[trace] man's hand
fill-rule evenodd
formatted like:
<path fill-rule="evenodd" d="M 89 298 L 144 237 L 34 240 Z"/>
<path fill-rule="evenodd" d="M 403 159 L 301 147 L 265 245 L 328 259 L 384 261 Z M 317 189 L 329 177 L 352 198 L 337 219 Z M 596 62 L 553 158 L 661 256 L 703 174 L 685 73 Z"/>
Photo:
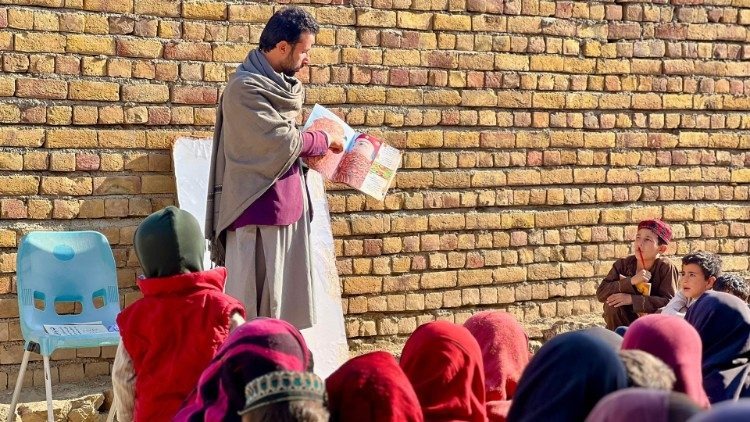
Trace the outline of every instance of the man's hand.
<path fill-rule="evenodd" d="M 628 305 L 632 305 L 633 302 L 632 295 L 624 293 L 616 293 L 609 296 L 606 301 L 606 304 L 610 306 L 615 308 Z"/>
<path fill-rule="evenodd" d="M 644 269 L 640 269 L 642 270 L 637 270 L 635 275 L 630 280 L 632 285 L 640 284 L 641 283 L 645 282 L 649 282 L 652 276 L 651 272 L 648 271 Z"/>
<path fill-rule="evenodd" d="M 343 150 L 343 144 L 342 140 L 335 137 L 329 133 L 325 133 L 328 141 L 328 149 L 337 154 L 342 152 Z"/>

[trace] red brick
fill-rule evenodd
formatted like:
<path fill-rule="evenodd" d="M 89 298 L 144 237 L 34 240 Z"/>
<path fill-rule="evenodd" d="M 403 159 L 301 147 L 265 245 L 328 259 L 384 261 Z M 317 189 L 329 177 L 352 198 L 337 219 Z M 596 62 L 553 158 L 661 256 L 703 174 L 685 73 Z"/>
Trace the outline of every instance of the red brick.
<path fill-rule="evenodd" d="M 637 23 L 631 22 L 625 23 L 610 23 L 608 27 L 608 39 L 637 39 L 641 37 L 641 25 Z"/>
<path fill-rule="evenodd" d="M 148 120 L 147 124 L 152 125 L 166 125 L 170 123 L 171 119 L 171 112 L 169 107 L 149 107 L 148 112 Z"/>
<path fill-rule="evenodd" d="M 218 93 L 216 88 L 191 86 L 175 86 L 172 90 L 172 95 L 171 99 L 173 103 L 186 104 L 217 104 Z"/>
<path fill-rule="evenodd" d="M 431 68 L 443 68 L 452 69 L 457 66 L 457 58 L 455 54 L 444 52 L 435 51 L 431 51 L 426 54 L 426 63 L 422 64 Z"/>
<path fill-rule="evenodd" d="M 212 61 L 212 52 L 211 45 L 207 43 L 175 42 L 168 42 L 164 48 L 164 58 L 171 60 L 187 60 L 208 61 Z"/>
<path fill-rule="evenodd" d="M 24 202 L 20 200 L 16 199 L 2 199 L 0 202 L 0 215 L 2 218 L 13 219 L 18 219 L 27 218 L 27 208 Z"/>
<path fill-rule="evenodd" d="M 100 157 L 98 154 L 86 153 L 77 153 L 76 156 L 76 170 L 83 171 L 87 171 L 98 170 L 100 166 Z"/>
<path fill-rule="evenodd" d="M 655 33 L 657 38 L 676 40 L 684 40 L 687 35 L 688 27 L 686 24 L 676 23 L 666 23 L 664 24 L 659 24 L 656 26 Z"/>
<path fill-rule="evenodd" d="M 52 79 L 33 79 L 19 78 L 16 82 L 16 95 L 20 97 L 38 99 L 67 99 L 67 82 L 62 80 Z"/>

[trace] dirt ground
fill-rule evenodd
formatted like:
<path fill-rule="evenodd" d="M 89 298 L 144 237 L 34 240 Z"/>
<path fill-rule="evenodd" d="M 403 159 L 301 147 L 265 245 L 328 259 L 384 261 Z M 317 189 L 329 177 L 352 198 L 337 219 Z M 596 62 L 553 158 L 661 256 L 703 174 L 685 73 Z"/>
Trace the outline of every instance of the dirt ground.
<path fill-rule="evenodd" d="M 80 383 L 72 384 L 52 384 L 53 405 L 55 416 L 55 421 L 76 422 L 90 421 L 94 422 L 105 421 L 111 402 L 111 380 L 107 375 L 90 379 Z M 17 409 L 17 421 L 27 422 L 46 421 L 46 399 L 43 385 L 42 387 L 26 387 L 21 390 L 20 403 Z M 13 392 L 12 390 L 0 391 L 0 421 L 6 421 Z"/>

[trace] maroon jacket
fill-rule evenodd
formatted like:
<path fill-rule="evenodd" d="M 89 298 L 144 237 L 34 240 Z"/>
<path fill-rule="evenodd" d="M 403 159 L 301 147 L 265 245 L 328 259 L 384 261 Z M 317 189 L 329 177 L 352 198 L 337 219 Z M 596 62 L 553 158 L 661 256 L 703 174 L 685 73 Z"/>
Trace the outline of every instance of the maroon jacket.
<path fill-rule="evenodd" d="M 227 269 L 220 267 L 211 270 L 164 277 L 139 280 L 138 284 L 144 296 L 122 311 L 117 319 L 124 347 L 132 359 L 136 376 L 134 421 L 148 421 L 171 420 L 184 400 L 195 387 L 201 374 L 229 333 L 231 315 L 238 311 L 244 318 L 245 312 L 243 306 L 239 301 L 223 293 Z"/>

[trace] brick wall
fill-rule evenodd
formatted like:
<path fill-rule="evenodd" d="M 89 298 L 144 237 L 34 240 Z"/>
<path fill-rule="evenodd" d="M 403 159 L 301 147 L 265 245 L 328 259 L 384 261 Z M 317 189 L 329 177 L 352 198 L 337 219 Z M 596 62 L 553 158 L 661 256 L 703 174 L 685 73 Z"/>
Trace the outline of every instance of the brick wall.
<path fill-rule="evenodd" d="M 306 5 L 323 26 L 312 54 L 314 65 L 300 76 L 307 84 L 307 104 L 322 103 L 338 111 L 350 124 L 382 137 L 405 152 L 402 170 L 383 204 L 332 185 L 330 200 L 348 335 L 354 350 L 397 343 L 422 322 L 443 317 L 460 322 L 478 308 L 505 308 L 527 322 L 599 312 L 600 306 L 591 297 L 614 258 L 627 255 L 637 220 L 659 216 L 671 222 L 677 238 L 669 254 L 705 249 L 721 253 L 727 270 L 748 273 L 750 108 L 750 0 L 601 1 L 477 0 L 293 0 Z M 244 1 L 202 2 L 170 0 L 0 0 L 0 249 L 0 389 L 13 387 L 22 353 L 14 281 L 17 240 L 28 230 L 93 228 L 106 234 L 114 250 L 125 305 L 138 297 L 133 282 L 139 270 L 131 245 L 133 231 L 142 217 L 175 201 L 170 145 L 180 135 L 210 136 L 216 101 L 227 75 L 253 46 L 277 3 Z M 61 351 L 54 356 L 53 383 L 108 373 L 112 349 Z M 42 384 L 41 366 L 35 362 L 26 382 Z"/>

